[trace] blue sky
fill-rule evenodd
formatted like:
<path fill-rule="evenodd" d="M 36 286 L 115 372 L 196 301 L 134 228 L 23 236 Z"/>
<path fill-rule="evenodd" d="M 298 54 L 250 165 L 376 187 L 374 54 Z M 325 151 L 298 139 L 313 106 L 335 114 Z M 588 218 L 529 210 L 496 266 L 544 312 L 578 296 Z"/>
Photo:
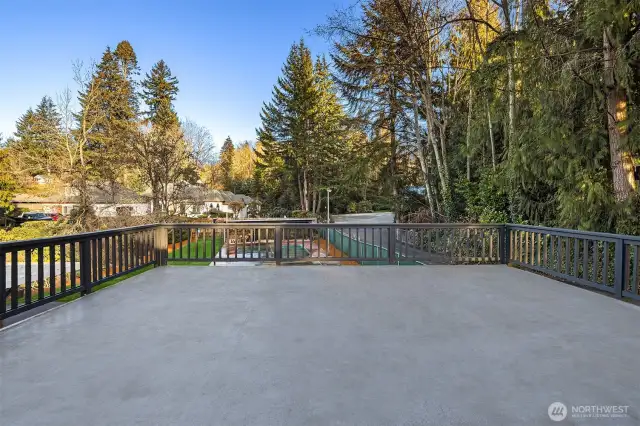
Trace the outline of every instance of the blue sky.
<path fill-rule="evenodd" d="M 328 51 L 329 46 L 322 38 L 308 34 L 338 7 L 351 5 L 355 0 L 187 0 L 175 1 L 153 0 L 94 0 L 90 1 L 52 0 L 0 0 L 2 10 L 0 28 L 0 131 L 6 137 L 14 133 L 16 120 L 29 106 L 35 106 L 44 95 L 54 96 L 66 88 L 77 89 L 73 80 L 72 62 L 99 60 L 106 46 L 114 47 L 123 39 L 129 40 L 137 54 L 142 75 L 159 59 L 164 59 L 180 82 L 176 110 L 181 117 L 187 117 L 210 129 L 218 148 L 228 134 L 235 142 L 255 139 L 255 128 L 260 125 L 259 114 L 262 102 L 268 100 L 291 44 L 304 36 L 314 55 Z"/>

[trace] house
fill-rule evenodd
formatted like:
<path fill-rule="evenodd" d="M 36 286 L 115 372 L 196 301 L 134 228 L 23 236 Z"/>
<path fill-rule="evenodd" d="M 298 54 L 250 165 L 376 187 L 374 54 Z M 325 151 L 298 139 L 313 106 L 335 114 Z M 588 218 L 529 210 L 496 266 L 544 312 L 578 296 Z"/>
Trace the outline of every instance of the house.
<path fill-rule="evenodd" d="M 192 185 L 182 189 L 180 201 L 173 203 L 169 210 L 188 215 L 199 215 L 214 212 L 225 213 L 232 217 L 236 214 L 233 209 L 235 203 L 242 208 L 237 212 L 237 218 L 241 219 L 248 217 L 248 205 L 254 200 L 250 197 L 243 194 L 235 194 L 229 191 L 209 189 L 199 185 Z"/>
<path fill-rule="evenodd" d="M 91 202 L 97 216 L 104 217 L 123 215 L 141 216 L 151 213 L 150 204 L 147 198 L 139 195 L 135 192 L 119 185 L 113 185 L 106 187 L 90 186 L 88 191 Z M 79 197 L 77 191 L 69 187 L 58 190 L 54 190 L 49 193 L 33 194 L 16 194 L 12 200 L 16 207 L 25 211 L 40 211 L 48 213 L 56 213 L 64 215 L 70 214 L 75 207 L 79 205 Z"/>
<path fill-rule="evenodd" d="M 244 218 L 248 217 L 248 205 L 252 202 L 252 198 L 243 194 L 235 194 L 229 191 L 212 190 L 208 190 L 205 195 L 203 200 L 203 204 L 206 211 L 219 211 L 223 213 L 229 213 L 230 215 L 234 215 L 233 203 L 238 203 L 242 206 L 237 215 L 237 218 Z"/>

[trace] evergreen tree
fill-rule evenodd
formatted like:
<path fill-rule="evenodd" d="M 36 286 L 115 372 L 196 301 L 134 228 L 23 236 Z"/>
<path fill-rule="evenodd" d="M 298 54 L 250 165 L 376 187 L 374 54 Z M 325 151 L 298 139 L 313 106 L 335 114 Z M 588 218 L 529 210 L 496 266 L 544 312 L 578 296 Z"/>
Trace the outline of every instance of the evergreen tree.
<path fill-rule="evenodd" d="M 400 180 L 403 151 L 400 144 L 401 134 L 402 101 L 400 97 L 402 90 L 400 82 L 410 80 L 408 72 L 404 69 L 398 54 L 408 49 L 408 42 L 397 36 L 401 29 L 398 23 L 398 14 L 394 12 L 396 7 L 391 0 L 362 2 L 362 22 L 354 21 L 355 17 L 344 15 L 332 18 L 330 26 L 321 31 L 339 35 L 332 57 L 337 72 L 335 76 L 345 100 L 349 103 L 350 110 L 364 123 L 370 135 L 366 147 L 366 157 L 370 160 L 375 182 L 383 198 L 390 200 L 389 204 L 397 211 L 397 201 L 400 188 Z M 445 176 L 444 164 L 440 164 L 441 175 Z M 357 27 L 356 31 L 351 30 L 352 25 Z"/>
<path fill-rule="evenodd" d="M 138 130 L 138 108 L 133 77 L 137 69 L 137 60 L 129 42 L 120 42 L 115 52 L 107 47 L 90 80 L 85 82 L 79 97 L 81 111 L 77 115 L 78 120 L 90 121 L 94 124 L 87 136 L 87 147 L 93 172 L 96 179 L 115 191 L 117 182 L 122 180 L 125 166 L 133 160 L 131 153 Z"/>
<path fill-rule="evenodd" d="M 10 144 L 19 157 L 22 171 L 31 176 L 51 172 L 49 162 L 51 160 L 52 148 L 60 133 L 61 117 L 50 97 L 46 96 L 41 99 L 35 110 L 29 108 L 26 113 L 19 118 L 16 125 L 15 139 L 12 140 Z"/>
<path fill-rule="evenodd" d="M 10 172 L 11 168 L 9 160 L 10 152 L 8 148 L 0 148 L 0 216 L 5 215 L 12 212 L 15 207 L 12 202 L 12 201 L 17 185 L 14 178 Z"/>
<path fill-rule="evenodd" d="M 30 108 L 16 121 L 16 131 L 14 134 L 17 139 L 21 141 L 29 141 L 35 139 L 34 132 L 36 119 L 35 114 L 32 108 Z"/>
<path fill-rule="evenodd" d="M 313 149 L 310 154 L 312 167 L 312 189 L 310 210 L 315 213 L 319 213 L 321 202 L 322 192 L 329 187 L 334 190 L 334 196 L 340 197 L 346 188 L 340 184 L 340 177 L 351 164 L 349 155 L 350 151 L 350 131 L 342 104 L 341 105 L 325 56 L 317 57 L 314 67 L 315 90 L 316 94 L 312 138 Z"/>
<path fill-rule="evenodd" d="M 118 64 L 120 73 L 123 79 L 126 81 L 129 94 L 128 102 L 137 115 L 139 106 L 138 101 L 137 84 L 134 80 L 135 76 L 139 75 L 139 68 L 136 54 L 132 46 L 128 41 L 124 40 L 119 43 L 113 53 Z"/>
<path fill-rule="evenodd" d="M 142 83 L 143 90 L 142 97 L 148 108 L 146 113 L 148 126 L 142 133 L 134 147 L 137 163 L 142 171 L 145 183 L 151 187 L 154 210 L 168 213 L 172 203 L 181 197 L 181 190 L 188 183 L 193 183 L 197 180 L 196 161 L 192 146 L 187 143 L 177 115 L 174 110 L 173 102 L 178 92 L 178 80 L 171 73 L 165 62 L 161 60 L 153 66 L 151 72 L 147 74 Z"/>
<path fill-rule="evenodd" d="M 265 176 L 274 172 L 283 175 L 274 168 L 282 165 L 286 181 L 292 181 L 297 188 L 298 205 L 300 210 L 316 212 L 319 208 L 319 199 L 323 176 L 329 171 L 324 167 L 334 163 L 340 156 L 340 147 L 343 142 L 342 138 L 344 113 L 336 95 L 329 77 L 328 67 L 325 60 L 320 58 L 314 66 L 311 54 L 303 41 L 293 45 L 282 70 L 282 75 L 274 87 L 272 101 L 264 105 L 261 114 L 262 126 L 258 131 L 258 140 L 263 144 L 263 153 L 259 154 L 257 175 Z"/>
<path fill-rule="evenodd" d="M 233 189 L 233 175 L 232 175 L 235 147 L 229 135 L 225 140 L 222 146 L 219 158 L 219 164 L 222 181 L 223 188 L 228 191 Z"/>
<path fill-rule="evenodd" d="M 139 70 L 137 56 L 132 46 L 127 40 L 122 40 L 117 46 L 113 53 L 119 65 L 120 72 L 124 79 L 129 79 L 139 74 Z"/>
<path fill-rule="evenodd" d="M 101 103 L 95 104 L 91 107 L 97 109 L 94 114 L 103 116 L 101 126 L 95 130 L 97 146 L 115 144 L 117 138 L 130 131 L 137 117 L 137 105 L 135 101 L 135 91 L 131 72 L 127 71 L 129 66 L 122 68 L 120 59 L 108 46 L 97 66 L 91 83 L 100 90 Z M 86 91 L 80 94 L 80 100 L 81 106 L 85 104 Z"/>
<path fill-rule="evenodd" d="M 146 78 L 142 83 L 143 90 L 142 97 L 148 108 L 146 115 L 150 122 L 158 126 L 167 127 L 171 127 L 179 124 L 178 118 L 173 108 L 173 102 L 176 98 L 178 91 L 178 79 L 172 75 L 170 69 L 162 59 L 152 67 L 151 72 L 146 74 Z"/>

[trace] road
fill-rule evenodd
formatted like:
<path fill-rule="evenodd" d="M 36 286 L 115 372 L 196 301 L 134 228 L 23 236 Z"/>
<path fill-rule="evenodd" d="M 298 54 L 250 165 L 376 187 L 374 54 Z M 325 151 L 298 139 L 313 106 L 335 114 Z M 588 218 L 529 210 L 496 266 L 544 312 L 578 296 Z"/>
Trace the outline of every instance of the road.
<path fill-rule="evenodd" d="M 353 214 L 339 215 L 332 216 L 336 224 L 362 224 L 370 227 L 379 224 L 382 228 L 376 229 L 355 227 L 344 229 L 344 233 L 349 235 L 355 240 L 366 241 L 368 245 L 373 242 L 373 244 L 388 249 L 389 245 L 389 230 L 383 226 L 389 224 L 394 224 L 394 216 L 392 212 L 380 212 L 376 213 Z M 444 264 L 449 263 L 449 259 L 444 256 L 433 253 L 429 253 L 407 245 L 400 238 L 396 238 L 396 252 L 401 253 L 403 257 L 412 258 L 418 258 L 429 264 Z"/>
<path fill-rule="evenodd" d="M 394 215 L 390 212 L 379 212 L 377 213 L 369 213 L 353 214 L 337 215 L 331 216 L 336 224 L 364 224 L 370 226 L 379 224 L 384 225 L 394 223 Z M 389 239 L 388 228 L 356 228 L 344 228 L 344 233 L 350 235 L 353 240 L 358 239 L 361 241 L 388 249 L 389 245 Z"/>
<path fill-rule="evenodd" d="M 18 263 L 17 267 L 18 273 L 18 285 L 22 285 L 27 282 L 24 263 Z M 6 284 L 6 288 L 11 288 L 11 264 L 8 260 L 5 268 Z M 38 277 L 37 265 L 32 262 L 31 273 L 31 282 L 37 281 Z M 49 278 L 50 274 L 50 263 L 43 263 L 43 279 Z M 57 277 L 61 272 L 61 267 L 60 263 L 55 263 L 55 273 Z M 65 269 L 68 274 L 71 270 L 71 262 L 65 262 Z M 80 270 L 80 264 L 76 261 L 76 271 Z"/>

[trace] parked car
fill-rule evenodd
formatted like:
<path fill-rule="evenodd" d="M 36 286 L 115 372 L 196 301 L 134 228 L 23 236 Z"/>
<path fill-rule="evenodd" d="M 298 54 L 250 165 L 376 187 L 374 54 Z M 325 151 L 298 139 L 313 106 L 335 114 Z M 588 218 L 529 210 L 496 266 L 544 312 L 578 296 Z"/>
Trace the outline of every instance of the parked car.
<path fill-rule="evenodd" d="M 0 213 L 0 229 L 4 229 L 6 230 L 11 228 L 17 225 L 18 223 L 16 219 L 17 218 L 6 216 Z"/>
<path fill-rule="evenodd" d="M 41 212 L 28 212 L 20 215 L 16 219 L 18 223 L 22 223 L 30 221 L 53 221 L 54 219 L 48 214 Z"/>
<path fill-rule="evenodd" d="M 58 221 L 60 218 L 60 214 L 58 213 L 47 213 L 52 219 L 54 221 Z"/>

